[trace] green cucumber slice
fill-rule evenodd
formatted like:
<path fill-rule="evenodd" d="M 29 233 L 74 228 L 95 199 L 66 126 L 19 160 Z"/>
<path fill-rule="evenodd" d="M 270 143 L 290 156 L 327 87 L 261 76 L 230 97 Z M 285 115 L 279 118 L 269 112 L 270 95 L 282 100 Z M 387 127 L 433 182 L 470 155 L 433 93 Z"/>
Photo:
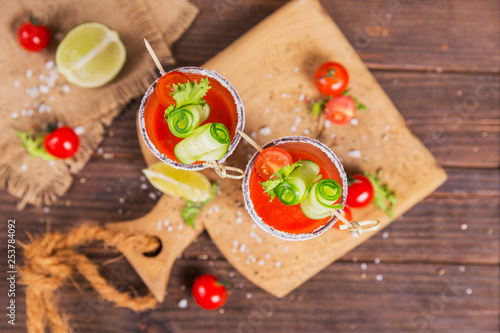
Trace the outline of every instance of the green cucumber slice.
<path fill-rule="evenodd" d="M 315 182 L 320 170 L 319 165 L 313 161 L 307 160 L 302 160 L 300 166 L 296 168 L 291 172 L 286 181 L 278 185 L 274 190 L 276 195 L 281 202 L 287 205 L 296 205 L 303 201 L 311 185 Z"/>
<path fill-rule="evenodd" d="M 174 136 L 184 138 L 192 135 L 194 130 L 197 129 L 200 124 L 207 119 L 210 113 L 210 106 L 207 104 L 203 105 L 190 105 L 184 106 L 171 112 L 168 116 L 167 120 L 169 128 L 171 132 Z"/>
<path fill-rule="evenodd" d="M 322 219 L 331 215 L 331 209 L 341 209 L 343 205 L 333 205 L 333 203 L 339 199 L 341 195 L 341 188 L 339 183 L 334 180 L 325 178 L 314 184 L 304 200 L 300 204 L 301 209 L 305 216 L 311 219 Z"/>
<path fill-rule="evenodd" d="M 174 154 L 181 163 L 186 164 L 191 164 L 197 161 L 204 161 L 207 154 L 213 153 L 215 155 L 220 156 L 221 151 L 225 148 L 226 152 L 229 145 L 230 138 L 228 129 L 221 123 L 207 123 L 197 129 L 188 137 L 179 142 L 174 149 Z M 207 156 L 212 157 L 212 154 Z"/>

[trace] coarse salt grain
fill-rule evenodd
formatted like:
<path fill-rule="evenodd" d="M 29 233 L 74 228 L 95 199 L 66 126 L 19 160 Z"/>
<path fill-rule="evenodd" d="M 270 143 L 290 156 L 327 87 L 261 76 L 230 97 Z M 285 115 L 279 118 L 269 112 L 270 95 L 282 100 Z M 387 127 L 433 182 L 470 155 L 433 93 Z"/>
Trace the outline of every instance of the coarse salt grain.
<path fill-rule="evenodd" d="M 301 93 L 299 96 L 299 100 L 303 101 L 305 99 L 305 95 Z"/>
<path fill-rule="evenodd" d="M 268 79 L 272 78 L 272 74 L 268 73 L 270 74 L 267 74 L 267 78 L 270 78 Z"/>
<path fill-rule="evenodd" d="M 148 195 L 150 199 L 155 200 L 157 199 L 157 197 L 155 193 L 151 192 L 148 194 Z"/>
<path fill-rule="evenodd" d="M 144 190 L 148 189 L 148 185 L 144 183 L 142 183 L 140 187 L 143 191 Z"/>
<path fill-rule="evenodd" d="M 282 262 L 277 261 L 276 263 L 275 261 L 275 266 L 276 268 L 280 268 L 282 264 L 280 263 Z"/>
<path fill-rule="evenodd" d="M 67 93 L 69 93 L 71 90 L 70 86 L 66 84 L 63 84 L 61 88 L 62 92 Z"/>
<path fill-rule="evenodd" d="M 461 266 L 457 269 L 461 272 L 465 272 L 466 270 L 467 269 L 463 266 Z"/>
<path fill-rule="evenodd" d="M 366 270 L 367 268 L 367 264 L 365 263 L 361 263 L 361 265 L 360 265 L 362 270 Z"/>
<path fill-rule="evenodd" d="M 299 125 L 300 124 L 302 120 L 300 116 L 296 116 L 295 119 L 295 125 Z"/>
<path fill-rule="evenodd" d="M 242 211 L 241 210 L 237 210 L 236 213 L 238 216 L 242 216 Z"/>
<path fill-rule="evenodd" d="M 172 232 L 173 231 L 173 227 L 172 226 L 168 226 L 167 229 L 168 232 Z"/>
<path fill-rule="evenodd" d="M 295 72 L 298 72 L 299 70 L 299 66 L 298 68 L 297 66 L 293 68 L 294 73 Z"/>
<path fill-rule="evenodd" d="M 258 261 L 258 265 L 260 266 L 264 266 L 265 265 L 265 261 L 261 259 Z"/>
<path fill-rule="evenodd" d="M 294 132 L 298 129 L 294 126 L 291 126 L 290 129 L 291 132 Z"/>
<path fill-rule="evenodd" d="M 389 232 L 383 232 L 382 234 L 382 238 L 385 239 L 387 239 L 389 236 Z"/>
<path fill-rule="evenodd" d="M 377 274 L 379 275 L 375 275 L 377 276 L 375 277 L 378 282 L 379 280 L 379 282 L 383 280 L 383 276 L 381 274 Z"/>
<path fill-rule="evenodd" d="M 361 156 L 361 152 L 358 150 L 351 150 L 347 152 L 347 155 L 354 158 L 360 158 Z"/>
<path fill-rule="evenodd" d="M 162 228 L 161 221 L 158 221 L 157 224 L 157 229 L 159 232 Z"/>
<path fill-rule="evenodd" d="M 11 117 L 15 119 L 17 119 L 19 116 L 17 112 L 13 112 L 12 114 L 11 112 Z"/>
<path fill-rule="evenodd" d="M 391 126 L 389 125 L 385 125 L 385 130 L 390 130 Z"/>
<path fill-rule="evenodd" d="M 329 128 L 331 127 L 331 123 L 327 118 L 324 123 L 324 127 L 328 129 Z"/>
<path fill-rule="evenodd" d="M 310 130 L 308 129 L 306 129 L 302 132 L 306 135 L 310 134 Z"/>
<path fill-rule="evenodd" d="M 230 278 L 234 278 L 235 274 L 234 272 L 229 272 L 229 276 Z"/>
<path fill-rule="evenodd" d="M 249 234 L 250 238 L 255 238 L 258 243 L 261 243 L 263 240 L 255 231 L 251 230 Z"/>
<path fill-rule="evenodd" d="M 374 261 L 375 264 L 380 264 L 381 260 L 379 258 L 375 258 Z"/>
<path fill-rule="evenodd" d="M 271 129 L 268 127 L 262 127 L 259 131 L 259 132 L 261 135 L 265 135 L 266 136 L 271 134 Z"/>
<path fill-rule="evenodd" d="M 84 127 L 82 126 L 78 126 L 74 128 L 75 133 L 78 135 L 82 135 L 85 131 Z"/>
<path fill-rule="evenodd" d="M 50 208 L 48 207 L 44 207 L 43 211 L 44 209 L 44 213 L 49 213 L 50 212 Z"/>
<path fill-rule="evenodd" d="M 246 246 L 245 244 L 241 244 L 240 248 L 240 252 L 245 252 Z"/>
<path fill-rule="evenodd" d="M 45 63 L 45 68 L 48 70 L 52 69 L 52 67 L 53 69 L 55 64 L 53 60 L 50 60 Z"/>
<path fill-rule="evenodd" d="M 20 85 L 20 84 L 19 80 L 14 80 L 13 85 L 15 87 L 19 87 Z"/>
<path fill-rule="evenodd" d="M 247 293 L 246 296 L 247 299 L 251 299 L 252 298 L 252 294 L 251 293 Z"/>
<path fill-rule="evenodd" d="M 20 167 L 20 171 L 24 171 L 23 172 L 28 170 L 28 165 L 24 164 L 23 163 Z"/>
<path fill-rule="evenodd" d="M 181 308 L 187 308 L 188 304 L 188 301 L 185 299 L 181 299 L 178 303 L 178 307 Z"/>
<path fill-rule="evenodd" d="M 272 256 L 268 253 L 266 253 L 265 256 L 266 259 L 270 259 L 271 257 Z"/>
<path fill-rule="evenodd" d="M 183 228 L 183 224 L 179 224 L 177 228 L 178 230 L 182 230 Z"/>
<path fill-rule="evenodd" d="M 49 92 L 50 90 L 50 88 L 48 86 L 44 85 L 40 85 L 38 88 L 38 89 L 40 92 L 45 94 Z"/>
<path fill-rule="evenodd" d="M 240 216 L 241 217 L 237 217 L 236 220 L 236 224 L 241 224 L 243 220 L 244 219 Z"/>
<path fill-rule="evenodd" d="M 465 292 L 467 295 L 471 295 L 473 291 L 472 290 L 471 288 L 467 288 L 465 291 Z"/>
<path fill-rule="evenodd" d="M 27 73 L 24 75 L 28 78 L 31 78 L 33 74 L 33 71 L 29 69 L 25 72 Z"/>
<path fill-rule="evenodd" d="M 286 254 L 289 250 L 289 247 L 287 246 L 284 247 L 284 251 Z"/>
<path fill-rule="evenodd" d="M 359 122 L 357 118 L 353 118 L 354 119 L 351 119 L 350 123 L 352 124 L 350 125 L 357 126 Z"/>

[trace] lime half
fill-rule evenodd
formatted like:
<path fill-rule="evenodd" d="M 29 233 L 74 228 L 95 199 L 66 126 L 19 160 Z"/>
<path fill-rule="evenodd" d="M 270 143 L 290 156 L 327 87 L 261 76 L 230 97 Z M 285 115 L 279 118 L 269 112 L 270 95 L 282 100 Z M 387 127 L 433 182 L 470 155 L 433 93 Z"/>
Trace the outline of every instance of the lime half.
<path fill-rule="evenodd" d="M 143 170 L 143 172 L 154 187 L 164 193 L 196 202 L 201 202 L 206 200 L 210 197 L 211 191 L 211 183 L 204 175 L 198 172 L 181 170 L 172 167 L 162 162 L 158 162 Z"/>
<path fill-rule="evenodd" d="M 59 72 L 66 77 L 68 81 L 78 86 L 88 88 L 99 87 L 109 82 L 119 73 L 125 62 L 126 56 L 126 50 L 116 31 L 110 29 L 104 24 L 97 22 L 90 22 L 81 24 L 72 29 L 61 42 L 58 47 L 56 53 L 56 64 Z"/>

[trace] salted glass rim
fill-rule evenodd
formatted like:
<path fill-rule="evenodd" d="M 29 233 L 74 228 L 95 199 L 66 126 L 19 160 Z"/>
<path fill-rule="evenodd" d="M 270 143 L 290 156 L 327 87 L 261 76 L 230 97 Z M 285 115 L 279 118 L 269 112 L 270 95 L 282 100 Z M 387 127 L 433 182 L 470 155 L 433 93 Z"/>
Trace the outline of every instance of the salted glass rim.
<path fill-rule="evenodd" d="M 242 187 L 245 205 L 247 211 L 253 220 L 261 229 L 275 237 L 288 241 L 299 241 L 308 240 L 317 237 L 332 227 L 338 220 L 337 216 L 332 216 L 326 223 L 309 233 L 304 233 L 298 234 L 281 231 L 274 228 L 267 224 L 256 212 L 254 208 L 253 203 L 250 197 L 250 188 L 249 186 L 251 173 L 256 158 L 259 152 L 256 152 L 252 157 L 246 167 Z M 348 184 L 347 180 L 347 176 L 340 160 L 330 148 L 321 142 L 311 138 L 302 136 L 286 136 L 266 143 L 262 148 L 267 148 L 285 143 L 292 143 L 296 142 L 310 144 L 321 150 L 331 161 L 338 170 L 342 183 L 342 195 L 341 204 L 345 206 L 347 195 Z M 337 212 L 341 213 L 340 208 Z"/>
<path fill-rule="evenodd" d="M 233 86 L 221 75 L 214 71 L 199 67 L 189 66 L 185 67 L 180 67 L 167 72 L 167 74 L 176 71 L 184 73 L 200 75 L 214 79 L 230 92 L 236 106 L 237 118 L 236 130 L 233 139 L 230 144 L 227 151 L 222 158 L 216 161 L 221 163 L 225 162 L 228 157 L 233 153 L 240 141 L 241 137 L 237 130 L 243 131 L 245 124 L 245 116 L 243 102 Z M 208 167 L 204 163 L 198 164 L 184 164 L 173 160 L 159 151 L 149 137 L 146 128 L 144 115 L 147 102 L 150 96 L 154 90 L 159 79 L 158 77 L 150 86 L 143 97 L 140 106 L 138 114 L 139 120 L 139 126 L 142 137 L 147 146 L 156 157 L 161 161 L 175 168 L 190 171 L 196 171 L 204 169 Z"/>

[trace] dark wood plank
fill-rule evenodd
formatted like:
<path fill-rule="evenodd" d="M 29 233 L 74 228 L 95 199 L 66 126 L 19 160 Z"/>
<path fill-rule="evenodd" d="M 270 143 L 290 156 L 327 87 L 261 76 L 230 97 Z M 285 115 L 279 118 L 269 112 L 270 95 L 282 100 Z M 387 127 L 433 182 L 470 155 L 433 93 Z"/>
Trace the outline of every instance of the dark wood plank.
<path fill-rule="evenodd" d="M 497 296 L 499 292 L 499 269 L 472 265 L 465 266 L 449 264 L 396 264 L 392 263 L 368 264 L 365 270 L 361 263 L 340 262 L 330 266 L 283 299 L 277 299 L 264 292 L 233 270 L 225 260 L 183 259 L 177 261 L 173 268 L 166 301 L 154 311 L 136 315 L 128 309 L 116 308 L 99 298 L 84 280 L 77 278 L 77 282 L 86 292 L 81 296 L 71 284 L 65 284 L 60 293 L 60 303 L 65 312 L 70 315 L 72 326 L 79 332 L 199 332 L 201 328 L 205 332 L 329 332 L 333 331 L 378 332 L 497 332 L 499 328 L 499 304 Z M 206 311 L 199 308 L 194 302 L 190 293 L 190 285 L 195 277 L 206 272 L 218 275 L 233 285 L 228 301 L 221 311 Z M 104 268 L 104 274 L 122 290 L 127 291 L 130 285 L 144 293 L 144 287 L 129 266 L 123 261 Z M 25 305 L 20 301 L 18 323 L 12 332 L 22 332 L 25 318 Z M 184 310 L 177 306 L 180 299 L 188 300 L 188 307 Z M 211 244 L 206 253 L 215 255 L 219 252 Z M 1 321 L 0 329 L 6 329 L 5 321 Z M 102 258 L 93 257 L 95 262 L 101 262 Z M 2 279 L 0 287 L 4 288 L 6 282 Z M 198 247 L 197 242 L 189 247 Z"/>
<path fill-rule="evenodd" d="M 421 74 L 413 72 L 383 72 L 375 71 L 374 75 L 402 114 L 411 130 L 415 133 L 437 158 L 438 162 L 444 166 L 465 167 L 500 167 L 500 121 L 499 116 L 500 94 L 500 77 L 490 74 L 473 75 L 457 74 Z"/>
<path fill-rule="evenodd" d="M 489 0 L 471 3 L 463 0 L 427 1 L 413 1 L 405 0 L 385 1 L 381 0 L 331 1 L 322 0 L 322 4 L 369 67 L 381 69 L 403 69 L 435 71 L 499 72 L 500 30 L 499 16 L 500 12 L 500 4 L 494 0 Z M 200 64 L 210 58 L 275 10 L 285 3 L 285 1 L 266 1 L 218 0 L 212 2 L 198 0 L 193 1 L 201 10 L 199 16 L 193 25 L 175 46 L 173 50 L 179 64 L 186 65 Z"/>

